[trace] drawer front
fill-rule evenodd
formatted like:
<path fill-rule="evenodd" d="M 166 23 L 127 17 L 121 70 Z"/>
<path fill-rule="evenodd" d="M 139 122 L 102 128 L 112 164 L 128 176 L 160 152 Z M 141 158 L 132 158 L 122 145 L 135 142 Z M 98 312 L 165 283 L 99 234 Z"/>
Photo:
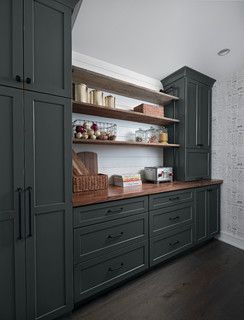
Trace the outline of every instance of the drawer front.
<path fill-rule="evenodd" d="M 173 192 L 157 194 L 149 196 L 149 209 L 151 210 L 155 210 L 161 208 L 163 208 L 169 206 L 186 202 L 193 201 L 193 189 L 189 189 L 189 190 L 181 192 Z"/>
<path fill-rule="evenodd" d="M 148 197 L 139 197 L 135 198 L 122 200 L 103 203 L 99 204 L 80 207 L 74 209 L 74 225 L 75 227 L 88 225 L 111 220 L 125 217 L 126 216 L 135 215 L 140 213 L 144 213 L 148 211 Z"/>
<path fill-rule="evenodd" d="M 150 221 L 150 237 L 155 236 L 161 233 L 177 227 L 187 223 L 188 224 L 194 223 L 193 222 L 193 218 L 194 206 L 193 202 L 188 202 L 190 203 L 186 203 L 156 210 L 154 210 L 149 213 Z"/>
<path fill-rule="evenodd" d="M 150 265 L 152 266 L 157 264 L 183 251 L 193 246 L 193 230 L 191 225 L 179 228 L 166 234 L 160 235 L 156 237 L 150 239 Z"/>
<path fill-rule="evenodd" d="M 148 213 L 138 215 L 107 222 L 80 228 L 74 229 L 74 258 L 75 264 L 97 256 L 102 255 L 108 252 L 114 251 L 131 244 L 139 242 L 144 241 L 148 238 Z"/>
<path fill-rule="evenodd" d="M 74 273 L 75 295 L 75 302 L 78 302 L 112 286 L 113 285 L 134 275 L 148 268 L 148 249 L 147 242 L 143 242 L 135 245 L 129 246 L 118 251 L 112 255 L 107 255 L 102 258 L 96 258 L 75 266 Z"/>

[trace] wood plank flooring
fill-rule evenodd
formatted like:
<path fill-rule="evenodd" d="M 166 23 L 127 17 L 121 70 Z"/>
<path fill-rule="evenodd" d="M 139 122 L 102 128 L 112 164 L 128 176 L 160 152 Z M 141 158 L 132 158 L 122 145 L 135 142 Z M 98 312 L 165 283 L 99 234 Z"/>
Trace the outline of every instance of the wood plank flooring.
<path fill-rule="evenodd" d="M 244 320 L 244 251 L 231 246 L 216 240 L 215 240 L 184 256 L 178 258 L 155 269 L 150 272 L 143 275 L 81 307 L 72 313 L 71 320 L 221 320 Z"/>

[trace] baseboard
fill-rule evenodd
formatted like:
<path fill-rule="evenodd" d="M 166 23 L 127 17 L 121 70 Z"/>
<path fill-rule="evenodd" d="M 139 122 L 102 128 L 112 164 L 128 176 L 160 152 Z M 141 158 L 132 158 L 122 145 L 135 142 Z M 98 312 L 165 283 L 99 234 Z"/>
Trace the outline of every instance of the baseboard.
<path fill-rule="evenodd" d="M 217 237 L 215 237 L 219 240 L 229 244 L 238 248 L 244 250 L 244 239 L 233 235 L 226 232 L 220 232 L 220 235 Z"/>

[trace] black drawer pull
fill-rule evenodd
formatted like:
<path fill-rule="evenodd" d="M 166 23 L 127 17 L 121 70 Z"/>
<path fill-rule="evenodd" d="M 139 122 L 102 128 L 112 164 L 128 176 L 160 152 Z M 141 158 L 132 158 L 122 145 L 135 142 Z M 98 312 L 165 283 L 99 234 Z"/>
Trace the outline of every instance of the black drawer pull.
<path fill-rule="evenodd" d="M 123 264 L 125 263 L 121 262 L 120 266 L 116 268 L 110 267 L 108 268 L 108 272 L 113 272 L 118 271 L 125 265 Z"/>
<path fill-rule="evenodd" d="M 169 243 L 169 246 L 174 246 L 180 243 L 180 241 L 178 240 L 172 243 Z"/>
<path fill-rule="evenodd" d="M 170 221 L 174 221 L 180 219 L 180 216 L 175 216 L 177 217 L 170 217 L 169 219 Z"/>
<path fill-rule="evenodd" d="M 18 82 L 22 82 L 21 76 L 20 75 L 16 75 L 15 80 Z"/>
<path fill-rule="evenodd" d="M 123 210 L 123 206 L 122 208 L 116 209 L 115 210 L 109 209 L 107 212 L 107 214 L 112 214 L 121 213 Z"/>
<path fill-rule="evenodd" d="M 207 189 L 208 192 L 212 192 L 214 190 L 212 189 Z"/>
<path fill-rule="evenodd" d="M 31 84 L 31 78 L 27 77 L 26 79 L 26 83 L 29 84 Z"/>
<path fill-rule="evenodd" d="M 201 144 L 197 144 L 198 147 L 203 147 L 205 145 Z"/>
<path fill-rule="evenodd" d="M 120 234 L 113 234 L 115 235 L 111 234 L 106 237 L 109 239 L 114 239 L 119 238 L 123 236 L 123 232 L 118 233 Z"/>
<path fill-rule="evenodd" d="M 180 198 L 178 195 L 177 197 L 169 198 L 170 201 L 179 200 Z"/>

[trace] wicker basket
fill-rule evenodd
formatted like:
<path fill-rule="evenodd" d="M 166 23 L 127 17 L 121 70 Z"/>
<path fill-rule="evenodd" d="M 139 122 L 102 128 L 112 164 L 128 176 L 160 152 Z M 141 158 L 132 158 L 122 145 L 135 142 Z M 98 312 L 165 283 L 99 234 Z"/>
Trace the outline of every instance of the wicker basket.
<path fill-rule="evenodd" d="M 84 175 L 76 176 L 78 175 L 73 175 L 73 192 L 75 193 L 85 191 L 91 191 L 107 189 L 108 187 L 108 176 L 103 174 L 99 174 L 97 175 Z"/>
<path fill-rule="evenodd" d="M 153 116 L 156 117 L 164 117 L 164 108 L 163 106 L 159 106 L 146 104 L 141 104 L 135 107 L 134 106 L 134 111 L 146 114 L 147 115 Z"/>

